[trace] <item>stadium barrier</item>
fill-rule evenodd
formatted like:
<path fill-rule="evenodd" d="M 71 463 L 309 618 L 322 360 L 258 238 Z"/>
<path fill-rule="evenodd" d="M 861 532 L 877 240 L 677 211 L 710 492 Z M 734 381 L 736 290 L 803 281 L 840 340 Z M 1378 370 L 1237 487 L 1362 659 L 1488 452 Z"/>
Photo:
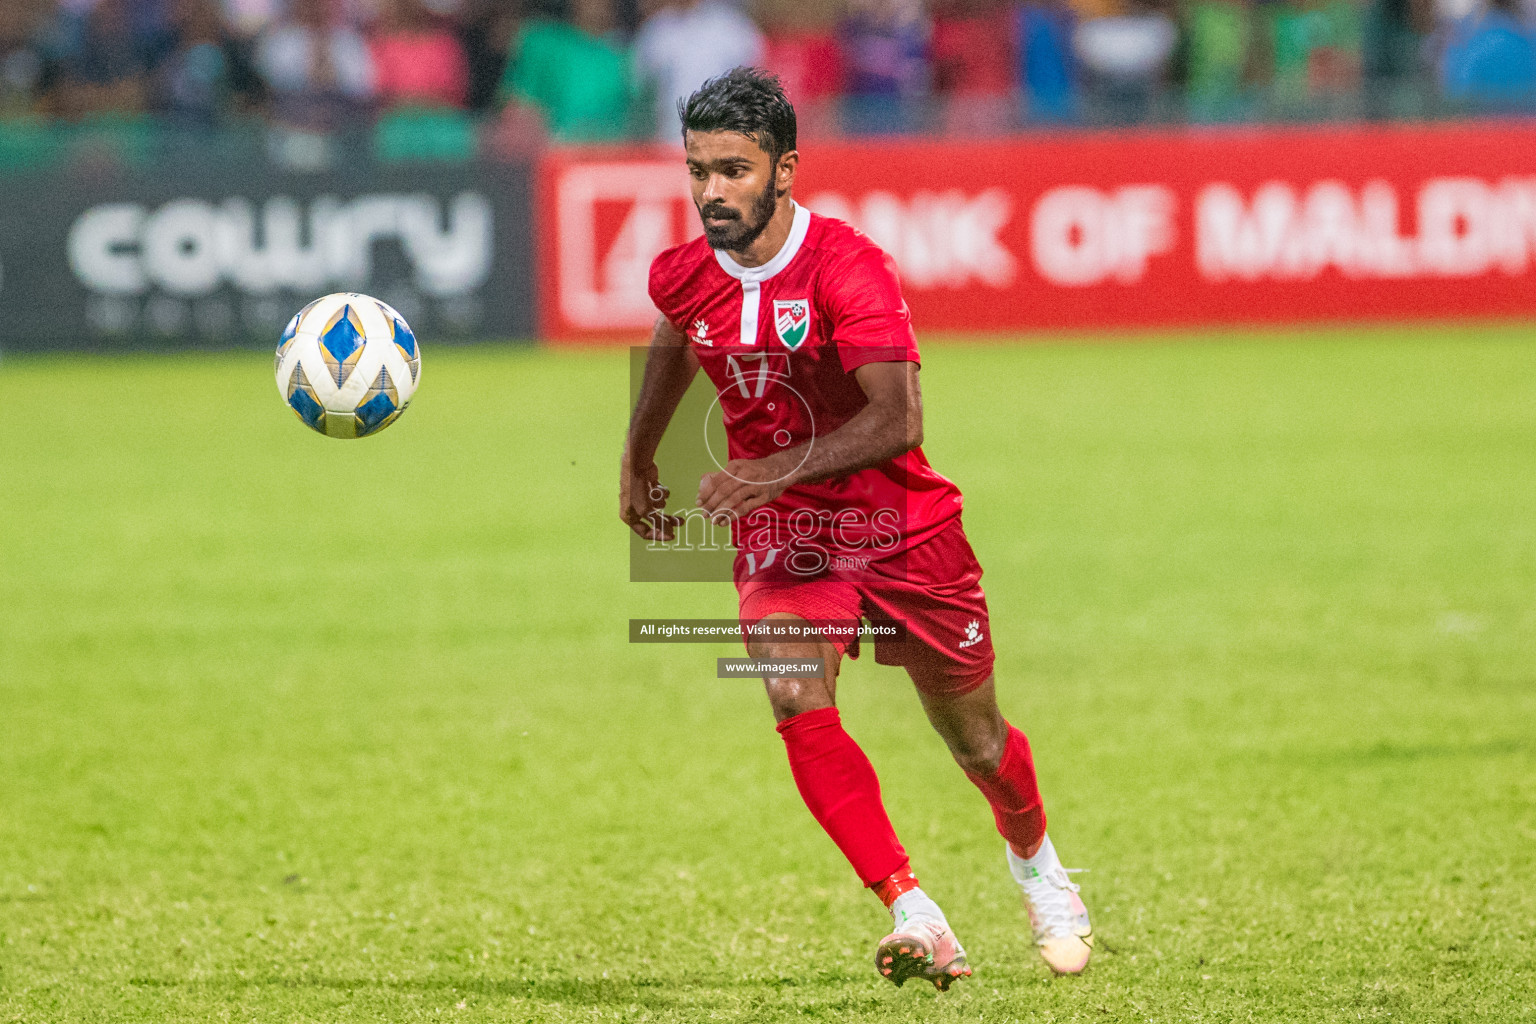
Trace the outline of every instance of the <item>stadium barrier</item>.
<path fill-rule="evenodd" d="M 1009 141 L 816 143 L 804 147 L 795 193 L 810 209 L 852 221 L 897 258 L 914 318 L 922 330 L 1001 332 L 1516 316 L 1536 313 L 1536 127 L 1511 121 L 1444 126 L 1267 128 L 1049 136 Z M 699 234 L 679 151 L 550 152 L 539 164 L 541 336 L 560 343 L 637 339 L 656 316 L 646 292 L 647 267 L 658 251 Z"/>
<path fill-rule="evenodd" d="M 282 172 L 260 161 L 232 165 L 166 162 L 150 167 L 108 170 L 83 164 L 51 175 L 15 174 L 6 176 L 0 223 L 0 350 L 113 349 L 274 344 L 285 322 L 312 298 L 337 290 L 359 290 L 390 301 L 422 336 L 442 341 L 532 337 L 536 330 L 529 167 L 491 163 L 459 165 L 361 163 L 316 173 Z"/>

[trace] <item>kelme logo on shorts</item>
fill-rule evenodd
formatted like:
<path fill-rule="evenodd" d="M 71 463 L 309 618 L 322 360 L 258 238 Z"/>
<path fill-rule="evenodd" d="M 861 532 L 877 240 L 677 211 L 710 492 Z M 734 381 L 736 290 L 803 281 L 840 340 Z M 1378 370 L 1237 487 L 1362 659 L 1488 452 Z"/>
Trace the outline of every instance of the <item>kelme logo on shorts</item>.
<path fill-rule="evenodd" d="M 774 300 L 774 320 L 776 332 L 781 342 L 792 351 L 798 349 L 808 335 L 809 315 L 808 300 L 804 299 Z"/>

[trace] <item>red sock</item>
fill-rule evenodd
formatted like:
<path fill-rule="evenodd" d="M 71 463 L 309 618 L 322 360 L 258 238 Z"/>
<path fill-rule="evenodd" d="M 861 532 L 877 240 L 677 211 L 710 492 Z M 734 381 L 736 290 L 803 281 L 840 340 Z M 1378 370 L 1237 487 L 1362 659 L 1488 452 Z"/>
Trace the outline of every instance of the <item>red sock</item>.
<path fill-rule="evenodd" d="M 1009 724 L 1005 751 L 997 772 L 990 777 L 968 772 L 967 776 L 981 791 L 991 805 L 999 832 L 1021 857 L 1039 843 L 1045 833 L 1046 821 L 1029 745 L 1023 733 Z"/>
<path fill-rule="evenodd" d="M 841 726 L 839 710 L 829 707 L 798 714 L 779 723 L 777 728 L 785 742 L 791 770 L 800 793 L 809 810 L 852 865 L 866 887 L 880 883 L 907 866 L 908 860 L 882 805 L 878 779 L 867 757 Z"/>
<path fill-rule="evenodd" d="M 920 887 L 919 881 L 908 865 L 884 879 L 867 886 L 882 902 L 886 908 L 890 909 L 892 905 L 901 894 Z"/>

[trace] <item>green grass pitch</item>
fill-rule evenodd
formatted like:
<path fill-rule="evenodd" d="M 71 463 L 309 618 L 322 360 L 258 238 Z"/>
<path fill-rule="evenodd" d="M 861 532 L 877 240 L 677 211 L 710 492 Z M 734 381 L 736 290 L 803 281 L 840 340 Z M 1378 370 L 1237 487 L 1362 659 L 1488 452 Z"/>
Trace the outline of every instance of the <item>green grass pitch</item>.
<path fill-rule="evenodd" d="M 729 585 L 631 585 L 614 495 L 628 390 L 626 353 L 427 348 L 423 388 L 406 418 L 375 439 L 345 443 L 314 436 L 279 404 L 266 356 L 15 358 L 0 363 L 0 1021 L 1149 1021 L 1536 1020 L 1536 331 L 1491 327 L 1252 334 L 1010 346 L 927 340 L 928 455 L 967 492 L 967 529 L 986 569 L 1004 710 L 1032 736 L 1057 845 L 1082 882 L 1101 944 L 1084 977 L 1053 980 L 1033 952 L 984 802 L 949 761 L 902 675 L 862 659 L 844 672 L 844 719 L 882 772 L 889 808 L 925 885 L 944 905 L 978 972 L 947 995 L 882 982 L 869 961 L 886 919 L 800 805 L 758 686 L 713 679 L 713 659 L 734 647 L 627 645 L 627 617 L 731 615 Z"/>

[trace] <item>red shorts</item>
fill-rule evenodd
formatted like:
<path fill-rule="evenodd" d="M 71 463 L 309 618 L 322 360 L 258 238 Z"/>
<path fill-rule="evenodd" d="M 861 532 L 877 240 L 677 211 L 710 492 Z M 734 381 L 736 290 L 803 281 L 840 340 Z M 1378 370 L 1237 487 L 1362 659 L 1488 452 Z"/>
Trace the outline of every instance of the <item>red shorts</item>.
<path fill-rule="evenodd" d="M 972 691 L 992 675 L 995 658 L 985 596 L 979 582 L 982 572 L 957 517 L 932 537 L 906 550 L 849 571 L 827 570 L 815 576 L 800 576 L 777 558 L 764 567 L 738 550 L 735 562 L 735 580 L 740 600 L 739 616 L 744 628 L 775 612 L 788 612 L 809 620 L 894 620 L 906 627 L 904 639 L 875 641 L 876 663 L 909 667 L 924 692 L 957 695 Z M 858 657 L 859 643 L 857 639 L 831 639 L 841 654 Z"/>

